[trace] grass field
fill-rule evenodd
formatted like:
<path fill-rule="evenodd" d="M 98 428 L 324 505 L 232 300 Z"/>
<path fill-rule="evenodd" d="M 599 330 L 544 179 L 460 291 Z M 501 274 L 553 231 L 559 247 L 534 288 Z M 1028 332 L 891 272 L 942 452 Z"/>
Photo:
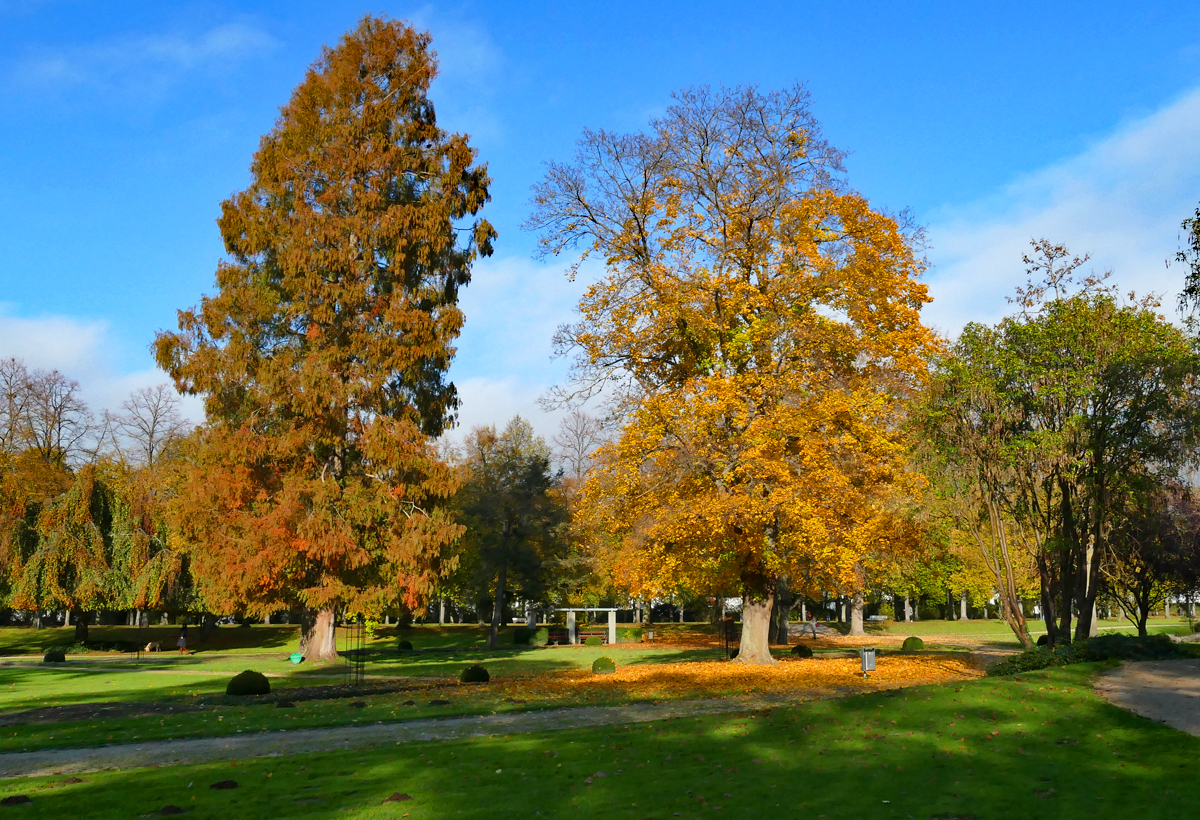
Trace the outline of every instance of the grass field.
<path fill-rule="evenodd" d="M 1165 818 L 1200 812 L 1200 791 L 1190 785 L 1200 740 L 1118 710 L 1095 697 L 1087 679 L 1097 668 L 1084 665 L 1001 679 L 987 679 L 812 703 L 762 713 L 672 720 L 649 725 L 391 746 L 372 750 L 85 775 L 74 784 L 55 777 L 3 782 L 2 795 L 26 794 L 33 800 L 18 811 L 26 818 L 146 816 L 171 803 L 197 818 L 465 818 L 607 818 L 636 820 L 699 816 L 715 811 L 738 817 L 910 818 L 950 817 Z M 209 785 L 232 778 L 239 788 L 215 792 Z M 412 796 L 412 801 L 383 803 L 394 791 Z"/>

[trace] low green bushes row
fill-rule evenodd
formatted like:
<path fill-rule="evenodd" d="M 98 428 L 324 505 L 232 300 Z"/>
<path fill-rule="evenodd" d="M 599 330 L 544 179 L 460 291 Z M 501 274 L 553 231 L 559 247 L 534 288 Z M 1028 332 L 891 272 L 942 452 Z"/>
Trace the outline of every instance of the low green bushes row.
<path fill-rule="evenodd" d="M 989 666 L 986 673 L 990 676 L 1001 676 L 1078 663 L 1112 660 L 1153 660 L 1192 657 L 1193 654 L 1174 642 L 1166 635 L 1153 635 L 1145 638 L 1119 634 L 1110 634 L 1077 642 L 1062 644 L 1052 649 L 1044 645 L 1038 646 L 1007 658 Z"/>

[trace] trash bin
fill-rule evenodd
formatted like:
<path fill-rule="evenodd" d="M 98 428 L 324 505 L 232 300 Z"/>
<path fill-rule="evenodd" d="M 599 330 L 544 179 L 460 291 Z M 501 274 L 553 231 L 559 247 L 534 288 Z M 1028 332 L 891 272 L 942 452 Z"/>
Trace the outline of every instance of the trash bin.
<path fill-rule="evenodd" d="M 860 647 L 861 665 L 864 678 L 865 680 L 868 672 L 875 671 L 876 651 L 875 647 Z"/>

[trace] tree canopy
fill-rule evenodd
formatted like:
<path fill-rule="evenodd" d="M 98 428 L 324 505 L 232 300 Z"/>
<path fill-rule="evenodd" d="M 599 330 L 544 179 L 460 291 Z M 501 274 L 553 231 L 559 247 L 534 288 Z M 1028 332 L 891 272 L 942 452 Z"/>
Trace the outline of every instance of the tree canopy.
<path fill-rule="evenodd" d="M 313 655 L 331 657 L 334 611 L 375 611 L 398 598 L 413 604 L 434 587 L 438 553 L 461 532 L 443 506 L 455 490 L 455 478 L 429 442 L 453 419 L 458 395 L 445 376 L 464 317 L 456 302 L 477 255 L 490 253 L 495 232 L 487 221 L 463 222 L 487 203 L 489 178 L 466 136 L 439 129 L 428 91 L 438 69 L 427 35 L 397 21 L 366 17 L 311 67 L 253 157 L 250 186 L 224 202 L 219 224 L 230 260 L 217 268 L 217 290 L 194 309 L 179 312 L 179 331 L 158 334 L 156 356 L 181 391 L 203 395 L 208 419 L 181 494 L 182 530 L 192 546 L 203 595 L 254 614 L 296 605 L 317 612 L 320 626 L 305 637 Z"/>
<path fill-rule="evenodd" d="M 604 263 L 604 274 L 585 291 L 578 323 L 559 329 L 559 347 L 576 355 L 575 380 L 560 399 L 606 394 L 623 426 L 616 441 L 601 448 L 585 493 L 600 528 L 621 539 L 623 580 L 631 590 L 650 594 L 674 590 L 680 580 L 720 582 L 746 597 L 741 661 L 772 662 L 766 649 L 767 623 L 777 579 L 815 561 L 848 587 L 857 585 L 857 561 L 890 537 L 889 488 L 904 484 L 904 443 L 897 423 L 903 400 L 919 384 L 935 337 L 918 320 L 927 292 L 918 279 L 924 265 L 902 220 L 875 210 L 844 182 L 840 154 L 823 140 L 801 87 L 765 94 L 753 88 L 686 90 L 646 134 L 584 133 L 574 164 L 553 164 L 536 190 L 529 225 L 541 232 L 542 251 L 553 256 L 582 245 L 581 260 L 593 255 Z"/>

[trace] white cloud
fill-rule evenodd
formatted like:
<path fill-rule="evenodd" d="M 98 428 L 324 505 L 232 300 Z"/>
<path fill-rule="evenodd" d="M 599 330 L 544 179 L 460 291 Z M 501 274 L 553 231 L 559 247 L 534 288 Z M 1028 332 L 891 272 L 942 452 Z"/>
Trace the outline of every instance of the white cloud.
<path fill-rule="evenodd" d="M 169 378 L 159 370 L 151 368 L 133 372 L 122 372 L 117 364 L 118 354 L 110 334 L 108 322 L 59 316 L 33 317 L 14 316 L 0 304 L 0 358 L 14 357 L 22 360 L 29 369 L 56 370 L 79 382 L 82 395 L 93 412 L 99 414 L 106 409 L 118 412 L 121 404 L 136 388 L 169 382 Z M 199 423 L 204 417 L 201 399 L 195 397 L 183 397 L 181 409 L 189 420 Z"/>
<path fill-rule="evenodd" d="M 1150 116 L 1128 123 L 1075 157 L 1022 177 L 994 195 L 965 207 L 947 209 L 933 218 L 930 230 L 932 271 L 929 280 L 934 303 L 926 309 L 927 321 L 945 332 L 956 333 L 969 320 L 993 322 L 1010 309 L 1004 298 L 1026 280 L 1021 259 L 1031 238 L 1044 238 L 1067 245 L 1074 253 L 1091 252 L 1094 270 L 1113 270 L 1113 281 L 1126 290 L 1161 293 L 1169 310 L 1184 276 L 1182 268 L 1165 266 L 1179 247 L 1179 223 L 1195 211 L 1200 195 L 1200 89 L 1196 89 Z"/>
<path fill-rule="evenodd" d="M 527 259 L 512 257 L 480 260 L 475 266 L 470 286 L 461 294 L 460 303 L 467 320 L 458 344 L 459 351 L 450 374 L 462 398 L 458 428 L 449 435 L 456 439 L 474 425 L 493 424 L 501 426 L 517 412 L 528 419 L 538 432 L 548 438 L 556 431 L 560 413 L 545 413 L 536 401 L 567 374 L 567 362 L 553 359 L 552 339 L 557 326 L 572 320 L 574 308 L 584 288 L 585 275 L 575 282 L 567 280 L 561 265 L 542 265 Z"/>
<path fill-rule="evenodd" d="M 126 36 L 88 44 L 61 48 L 44 47 L 33 49 L 16 60 L 9 73 L 10 84 L 18 88 L 49 89 L 87 88 L 132 93 L 153 93 L 164 89 L 184 73 L 200 69 L 220 69 L 274 47 L 277 41 L 266 32 L 246 23 L 236 22 L 219 25 L 195 34 L 159 34 L 139 36 Z"/>

